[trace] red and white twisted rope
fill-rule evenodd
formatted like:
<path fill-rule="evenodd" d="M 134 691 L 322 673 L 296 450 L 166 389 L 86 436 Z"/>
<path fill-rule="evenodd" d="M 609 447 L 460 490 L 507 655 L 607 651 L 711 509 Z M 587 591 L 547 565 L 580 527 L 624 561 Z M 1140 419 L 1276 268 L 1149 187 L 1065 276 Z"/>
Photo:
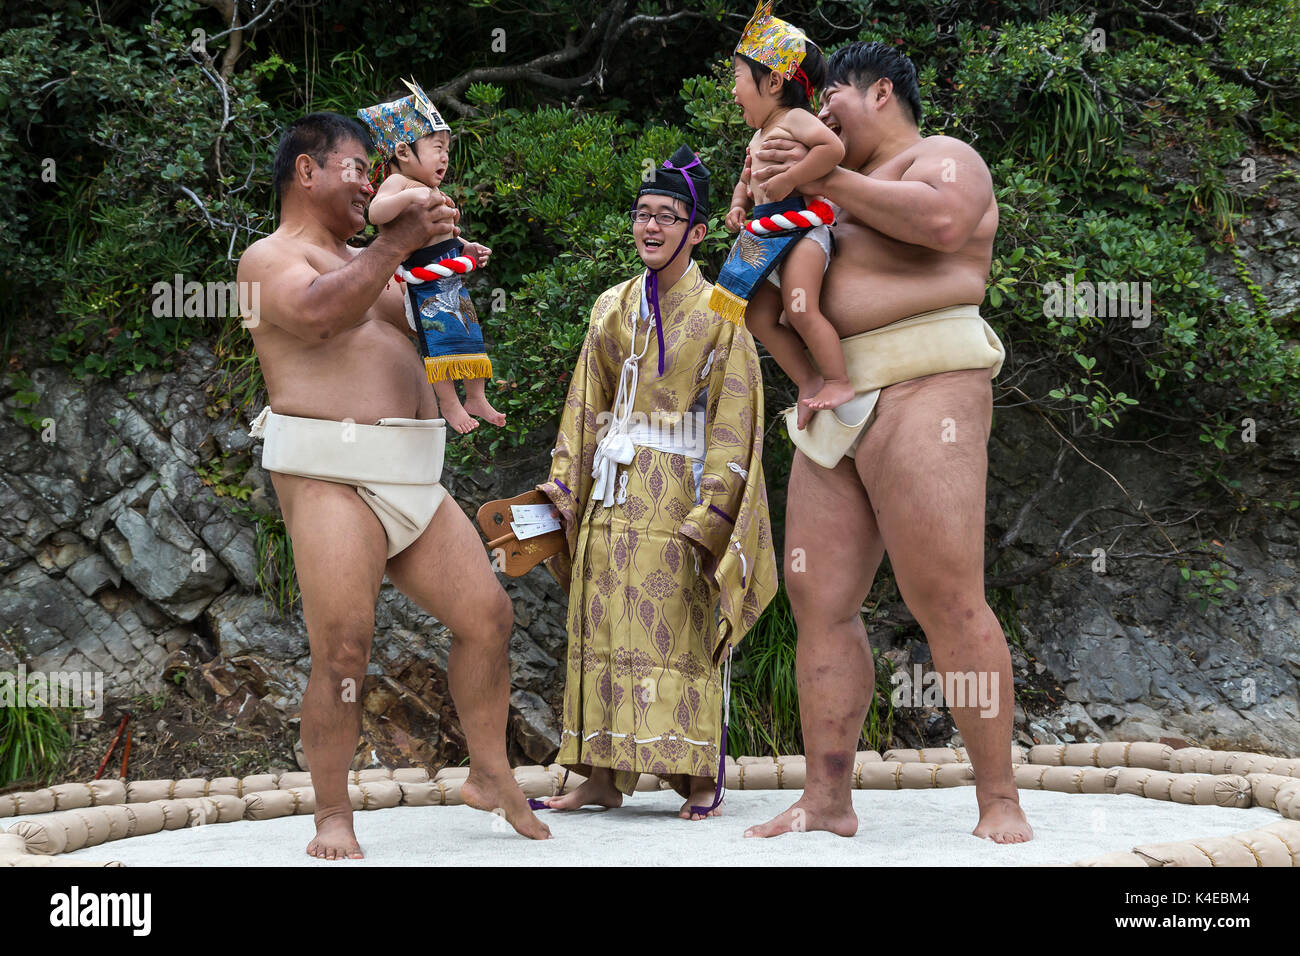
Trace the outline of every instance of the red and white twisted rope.
<path fill-rule="evenodd" d="M 417 285 L 430 281 L 469 273 L 477 268 L 478 264 L 472 257 L 462 255 L 458 257 L 443 259 L 426 267 L 416 267 L 409 269 L 399 266 L 395 276 L 398 280 Z"/>
<path fill-rule="evenodd" d="M 794 229 L 804 229 L 833 224 L 835 220 L 833 209 L 826 202 L 819 200 L 812 203 L 804 211 L 789 211 L 769 217 L 763 217 L 745 222 L 745 229 L 752 234 L 762 236 Z"/>

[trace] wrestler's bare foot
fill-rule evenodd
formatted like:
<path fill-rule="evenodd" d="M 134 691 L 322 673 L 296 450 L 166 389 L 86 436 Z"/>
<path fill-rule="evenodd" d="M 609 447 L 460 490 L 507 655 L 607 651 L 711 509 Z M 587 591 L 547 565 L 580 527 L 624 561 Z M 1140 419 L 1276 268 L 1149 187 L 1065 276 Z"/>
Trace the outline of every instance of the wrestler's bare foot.
<path fill-rule="evenodd" d="M 800 398 L 800 402 L 815 410 L 836 408 L 854 397 L 854 388 L 847 379 L 826 379 L 822 387 L 816 394 L 806 398 Z"/>
<path fill-rule="evenodd" d="M 463 408 L 468 414 L 482 418 L 495 426 L 501 426 L 505 424 L 506 418 L 504 414 L 499 412 L 489 403 L 485 397 L 468 396 L 463 404 Z"/>
<path fill-rule="evenodd" d="M 440 404 L 440 411 L 447 424 L 457 432 L 463 434 L 467 433 L 478 427 L 479 423 L 467 413 L 466 408 L 458 402 L 454 404 L 449 402 Z"/>
<path fill-rule="evenodd" d="M 623 802 L 623 794 L 614 786 L 612 776 L 608 771 L 601 772 L 602 768 L 595 768 L 591 778 L 585 781 L 574 790 L 562 795 L 542 798 L 548 808 L 560 811 L 571 810 L 590 805 L 612 808 L 619 808 Z"/>
<path fill-rule="evenodd" d="M 823 379 L 819 377 L 803 383 L 799 386 L 796 408 L 797 412 L 797 429 L 804 430 L 814 411 L 807 402 L 823 388 Z"/>
<path fill-rule="evenodd" d="M 1016 798 L 998 797 L 980 801 L 981 807 L 979 820 L 973 834 L 1000 844 L 1027 842 L 1033 839 L 1033 832 Z"/>
<path fill-rule="evenodd" d="M 766 823 L 748 828 L 745 832 L 745 837 L 771 837 L 792 832 L 796 833 L 817 830 L 825 831 L 847 837 L 854 836 L 858 827 L 858 819 L 852 808 L 851 800 L 846 799 L 842 806 L 814 806 L 806 795 L 786 811 Z"/>
<path fill-rule="evenodd" d="M 531 839 L 548 839 L 551 835 L 549 828 L 534 815 L 525 796 L 512 775 L 508 773 L 495 776 L 472 769 L 461 789 L 461 794 L 466 804 L 476 809 L 492 812 L 498 809 L 503 811 L 504 817 L 518 833 Z"/>
<path fill-rule="evenodd" d="M 316 813 L 316 836 L 309 844 L 306 850 L 307 854 L 319 859 L 333 860 L 342 859 L 362 859 L 363 855 L 355 835 L 352 822 L 352 812 L 350 808 L 323 815 Z"/>
<path fill-rule="evenodd" d="M 716 781 L 712 778 L 692 776 L 690 780 L 691 785 L 688 799 L 679 812 L 679 818 L 697 821 L 709 817 L 720 816 L 722 804 L 704 815 L 690 812 L 692 807 L 707 807 L 712 805 L 716 792 Z"/>

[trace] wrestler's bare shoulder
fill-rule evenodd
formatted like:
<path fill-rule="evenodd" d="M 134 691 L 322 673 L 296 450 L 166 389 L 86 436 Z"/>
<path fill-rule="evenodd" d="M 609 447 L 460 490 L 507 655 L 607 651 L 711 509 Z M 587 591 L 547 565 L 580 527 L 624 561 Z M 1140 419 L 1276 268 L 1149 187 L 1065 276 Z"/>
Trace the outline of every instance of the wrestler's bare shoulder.
<path fill-rule="evenodd" d="M 328 248 L 298 236 L 278 231 L 257 241 L 246 249 L 240 261 L 241 272 L 246 268 L 263 273 L 282 270 L 291 266 L 308 265 L 321 274 L 344 266 L 363 251 L 362 247 L 341 244 L 334 248 Z"/>
<path fill-rule="evenodd" d="M 254 270 L 261 271 L 275 266 L 294 256 L 293 241 L 286 238 L 278 231 L 253 242 L 242 254 L 239 261 L 239 271 Z"/>
<path fill-rule="evenodd" d="M 972 164 L 986 169 L 985 163 L 976 150 L 964 141 L 945 135 L 935 135 L 926 137 L 904 150 L 885 165 L 898 168 L 906 179 L 906 174 L 936 161 L 950 160 L 962 164 Z"/>

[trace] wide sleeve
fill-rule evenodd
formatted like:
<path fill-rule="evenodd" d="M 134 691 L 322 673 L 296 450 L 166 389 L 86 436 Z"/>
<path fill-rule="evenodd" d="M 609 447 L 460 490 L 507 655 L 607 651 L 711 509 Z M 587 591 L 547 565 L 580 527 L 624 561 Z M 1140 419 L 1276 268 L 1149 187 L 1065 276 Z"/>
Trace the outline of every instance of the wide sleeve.
<path fill-rule="evenodd" d="M 565 403 L 553 454 L 549 479 L 536 488 L 548 497 L 560 513 L 571 559 L 576 548 L 578 526 L 593 485 L 592 466 L 599 435 L 599 415 L 611 408 L 613 384 L 604 352 L 605 318 L 617 298 L 607 291 L 596 303 L 582 349 L 575 367 Z"/>
<path fill-rule="evenodd" d="M 775 594 L 777 587 L 777 572 L 762 463 L 764 403 L 759 358 L 750 332 L 722 321 L 709 374 L 705 430 L 705 463 L 700 482 L 700 501 L 680 525 L 679 532 L 698 546 L 703 572 L 712 590 L 719 596 L 721 615 L 714 659 L 719 661 L 728 643 L 738 645 Z"/>

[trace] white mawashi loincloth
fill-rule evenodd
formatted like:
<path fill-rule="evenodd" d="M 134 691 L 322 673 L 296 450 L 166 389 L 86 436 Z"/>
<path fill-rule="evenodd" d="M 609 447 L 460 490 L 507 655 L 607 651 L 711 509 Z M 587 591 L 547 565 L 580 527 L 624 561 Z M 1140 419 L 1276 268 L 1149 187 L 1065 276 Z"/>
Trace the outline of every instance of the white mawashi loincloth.
<path fill-rule="evenodd" d="M 894 384 L 944 372 L 988 367 L 991 379 L 997 377 L 1005 356 L 1004 346 L 974 305 L 960 305 L 923 313 L 841 340 L 848 376 L 856 395 L 839 407 L 815 411 L 804 430 L 796 428 L 797 406 L 783 411 L 788 434 L 798 450 L 823 468 L 834 468 L 843 457 L 851 457 L 873 419 L 881 389 Z"/>
<path fill-rule="evenodd" d="M 447 494 L 440 482 L 446 435 L 444 419 L 382 419 L 375 425 L 277 415 L 268 406 L 254 419 L 249 436 L 264 439 L 262 466 L 269 471 L 352 485 L 381 522 L 387 536 L 389 558 L 399 554 L 422 534 Z"/>

